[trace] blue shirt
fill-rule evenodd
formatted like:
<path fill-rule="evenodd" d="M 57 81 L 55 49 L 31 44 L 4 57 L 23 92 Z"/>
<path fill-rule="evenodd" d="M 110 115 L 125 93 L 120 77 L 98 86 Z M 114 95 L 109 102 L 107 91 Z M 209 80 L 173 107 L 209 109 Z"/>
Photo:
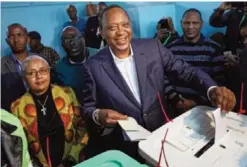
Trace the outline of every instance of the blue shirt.
<path fill-rule="evenodd" d="M 21 76 L 21 63 L 12 52 L 12 57 L 14 60 L 16 67 L 17 70 L 20 76 Z"/>
<path fill-rule="evenodd" d="M 69 21 L 64 24 L 64 27 L 71 26 L 75 27 L 84 35 L 85 28 L 86 24 L 86 21 L 83 19 L 78 18 L 78 20 L 76 24 L 72 23 L 72 21 Z"/>
<path fill-rule="evenodd" d="M 83 102 L 83 85 L 84 81 L 83 76 L 83 63 L 80 63 L 72 64 L 67 57 L 63 57 L 56 65 L 56 82 L 58 85 L 69 86 L 75 91 L 77 98 L 81 104 L 82 100 Z"/>
<path fill-rule="evenodd" d="M 20 75 L 21 79 L 22 77 L 21 64 L 21 63 L 12 52 L 12 57 L 14 60 L 16 67 L 17 70 L 19 75 Z M 26 82 L 22 79 L 23 81 L 24 87 L 25 85 L 26 90 L 28 90 L 28 86 Z M 29 54 L 28 55 L 29 57 Z"/>

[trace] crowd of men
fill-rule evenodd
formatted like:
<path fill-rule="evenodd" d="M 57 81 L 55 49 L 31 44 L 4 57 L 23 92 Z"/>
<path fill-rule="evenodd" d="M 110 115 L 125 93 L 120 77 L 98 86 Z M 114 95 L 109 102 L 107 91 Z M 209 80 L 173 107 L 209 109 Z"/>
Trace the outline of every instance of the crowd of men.
<path fill-rule="evenodd" d="M 40 35 L 37 31 L 28 32 L 24 25 L 14 23 L 8 26 L 6 41 L 11 49 L 11 53 L 1 59 L 1 108 L 11 112 L 11 104 L 30 90 L 22 75 L 22 63 L 25 59 L 34 54 L 43 57 L 49 64 L 51 71 L 51 82 L 58 85 L 69 86 L 75 91 L 76 97 L 81 105 L 81 113 L 86 119 L 85 123 L 89 136 L 89 142 L 86 148 L 86 159 L 110 149 L 117 149 L 126 153 L 140 162 L 145 162 L 138 154 L 136 142 L 125 141 L 121 128 L 117 125 L 117 120 L 125 119 L 129 116 L 133 117 L 138 123 L 149 131 L 153 131 L 163 125 L 165 121 L 161 108 L 160 99 L 167 110 L 169 116 L 173 118 L 198 105 L 205 105 L 219 107 L 225 112 L 231 111 L 240 112 L 247 115 L 247 77 L 246 73 L 247 67 L 247 23 L 247 6 L 243 3 L 233 3 L 223 2 L 214 12 L 210 18 L 210 24 L 215 27 L 228 27 L 221 43 L 204 36 L 201 31 L 203 24 L 203 18 L 200 11 L 194 8 L 186 10 L 180 20 L 183 33 L 180 37 L 174 27 L 171 18 L 163 18 L 157 25 L 157 32 L 153 39 L 132 39 L 132 31 L 131 22 L 127 12 L 118 5 L 107 6 L 104 2 L 99 2 L 98 7 L 98 14 L 89 18 L 86 22 L 77 16 L 77 10 L 75 6 L 69 5 L 67 12 L 70 18 L 63 28 L 61 35 L 61 43 L 67 55 L 61 59 L 55 50 L 42 44 Z M 91 57 L 88 48 L 96 48 L 100 51 Z M 41 72 L 37 72 L 34 77 L 42 77 Z M 26 49 L 28 44 L 31 50 Z"/>

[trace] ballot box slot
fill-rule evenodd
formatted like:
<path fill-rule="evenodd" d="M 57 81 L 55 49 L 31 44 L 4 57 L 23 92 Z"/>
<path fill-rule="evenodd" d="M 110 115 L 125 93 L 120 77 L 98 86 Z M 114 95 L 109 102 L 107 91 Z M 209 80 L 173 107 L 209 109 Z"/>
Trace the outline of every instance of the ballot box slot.
<path fill-rule="evenodd" d="M 212 139 L 204 146 L 197 152 L 193 155 L 198 158 L 206 152 L 210 147 L 214 145 L 214 138 Z"/>

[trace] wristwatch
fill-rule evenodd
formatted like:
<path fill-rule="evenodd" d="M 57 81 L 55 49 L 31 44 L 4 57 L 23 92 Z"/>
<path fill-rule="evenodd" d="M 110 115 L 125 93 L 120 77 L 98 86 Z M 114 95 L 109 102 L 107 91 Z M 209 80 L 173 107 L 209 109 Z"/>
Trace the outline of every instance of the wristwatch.
<path fill-rule="evenodd" d="M 102 125 L 101 124 L 99 120 L 99 113 L 100 109 L 96 109 L 93 113 L 93 118 L 94 122 L 98 125 Z"/>

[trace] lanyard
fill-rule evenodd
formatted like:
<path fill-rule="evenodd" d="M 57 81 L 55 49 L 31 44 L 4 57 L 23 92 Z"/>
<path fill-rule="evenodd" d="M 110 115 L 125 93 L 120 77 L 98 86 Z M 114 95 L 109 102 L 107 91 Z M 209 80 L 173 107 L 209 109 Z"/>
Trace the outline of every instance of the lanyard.
<path fill-rule="evenodd" d="M 165 41 L 164 40 L 163 45 L 166 45 L 167 44 L 171 37 L 171 32 L 168 32 L 169 34 Z"/>

